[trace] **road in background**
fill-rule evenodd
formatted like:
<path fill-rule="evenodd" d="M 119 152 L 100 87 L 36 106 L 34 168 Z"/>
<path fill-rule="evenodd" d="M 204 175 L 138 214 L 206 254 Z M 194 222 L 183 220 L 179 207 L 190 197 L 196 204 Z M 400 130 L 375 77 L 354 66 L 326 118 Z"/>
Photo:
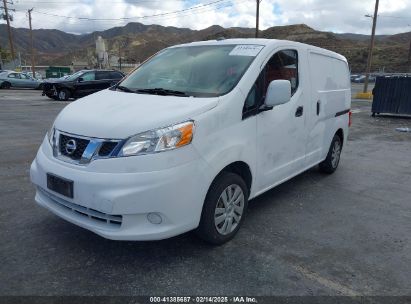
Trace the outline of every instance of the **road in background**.
<path fill-rule="evenodd" d="M 363 83 L 352 83 L 351 87 L 352 89 L 352 96 L 354 96 L 358 93 L 361 93 L 363 91 L 364 85 Z M 369 83 L 368 88 L 368 90 L 370 93 L 373 89 L 375 85 L 374 83 Z"/>

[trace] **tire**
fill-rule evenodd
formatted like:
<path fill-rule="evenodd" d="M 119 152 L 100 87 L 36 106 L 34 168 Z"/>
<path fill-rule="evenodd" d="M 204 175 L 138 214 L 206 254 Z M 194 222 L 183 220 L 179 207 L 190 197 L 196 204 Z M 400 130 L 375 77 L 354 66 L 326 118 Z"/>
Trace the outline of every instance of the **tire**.
<path fill-rule="evenodd" d="M 43 84 L 39 84 L 39 86 L 35 89 L 38 90 L 43 90 Z"/>
<path fill-rule="evenodd" d="M 9 82 L 3 82 L 1 86 L 2 89 L 10 89 L 11 85 Z"/>
<path fill-rule="evenodd" d="M 65 89 L 61 89 L 60 91 L 59 89 L 58 96 L 58 100 L 62 101 L 66 101 L 70 98 L 70 94 L 71 95 L 69 90 Z"/>
<path fill-rule="evenodd" d="M 325 160 L 319 164 L 319 167 L 320 171 L 325 173 L 330 174 L 334 173 L 338 167 L 340 159 L 342 148 L 342 141 L 340 137 L 336 134 L 335 134 L 331 143 L 327 156 Z"/>
<path fill-rule="evenodd" d="M 210 187 L 206 196 L 199 226 L 195 231 L 198 236 L 207 242 L 216 245 L 224 244 L 233 238 L 239 229 L 244 220 L 245 213 L 248 205 L 249 190 L 243 179 L 239 175 L 228 172 L 222 172 L 213 182 Z"/>

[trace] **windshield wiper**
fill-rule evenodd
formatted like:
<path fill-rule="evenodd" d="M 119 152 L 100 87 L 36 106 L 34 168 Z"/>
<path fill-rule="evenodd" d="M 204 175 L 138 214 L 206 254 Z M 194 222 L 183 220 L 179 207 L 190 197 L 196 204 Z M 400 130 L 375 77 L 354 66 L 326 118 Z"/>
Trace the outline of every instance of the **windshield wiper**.
<path fill-rule="evenodd" d="M 186 97 L 190 96 L 188 95 L 184 92 L 180 91 L 172 90 L 161 88 L 155 88 L 151 89 L 138 89 L 135 91 L 133 92 L 138 93 L 144 93 L 156 95 L 167 95 L 178 96 Z"/>
<path fill-rule="evenodd" d="M 115 86 L 114 88 L 115 90 L 119 90 L 129 93 L 135 93 L 135 91 L 130 89 L 127 87 L 119 85 L 120 86 Z"/>

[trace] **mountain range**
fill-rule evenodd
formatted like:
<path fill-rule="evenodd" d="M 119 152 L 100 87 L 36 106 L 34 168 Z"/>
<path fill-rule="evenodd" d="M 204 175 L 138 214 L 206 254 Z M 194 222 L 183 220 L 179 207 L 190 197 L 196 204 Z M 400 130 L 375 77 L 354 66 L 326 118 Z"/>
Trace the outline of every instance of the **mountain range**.
<path fill-rule="evenodd" d="M 115 27 L 102 31 L 97 31 L 88 34 L 76 35 L 53 29 L 33 29 L 34 45 L 38 65 L 71 65 L 73 58 L 82 59 L 95 55 L 95 41 L 98 36 L 102 36 L 106 42 L 106 47 L 111 55 L 121 55 L 125 62 L 133 63 L 142 61 L 159 50 L 168 46 L 187 42 L 223 38 L 243 38 L 254 37 L 255 29 L 238 27 L 226 28 L 216 25 L 200 30 L 194 30 L 187 28 L 168 27 L 157 25 L 146 25 L 134 22 L 120 27 Z M 275 26 L 259 32 L 261 38 L 281 39 L 297 41 L 325 48 L 340 53 L 346 57 L 353 72 L 364 72 L 368 53 L 369 36 L 357 34 L 338 34 L 330 32 L 318 31 L 304 24 L 283 26 Z M 406 72 L 410 70 L 409 52 L 411 37 L 411 32 L 401 34 L 376 36 L 376 42 L 374 52 L 372 70 L 375 71 L 383 69 L 387 72 Z M 25 28 L 12 28 L 16 50 L 21 54 L 23 61 L 30 62 L 30 30 Z M 0 47 L 4 49 L 8 46 L 8 38 L 6 25 L 0 23 Z"/>

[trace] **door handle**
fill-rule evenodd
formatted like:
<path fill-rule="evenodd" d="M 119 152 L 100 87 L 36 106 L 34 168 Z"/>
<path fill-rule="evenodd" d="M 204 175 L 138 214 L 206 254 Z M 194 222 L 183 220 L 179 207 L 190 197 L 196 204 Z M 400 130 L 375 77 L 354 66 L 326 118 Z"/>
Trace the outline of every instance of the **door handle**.
<path fill-rule="evenodd" d="M 317 117 L 319 115 L 320 111 L 320 102 L 318 99 L 317 104 L 317 109 L 316 107 L 317 112 L 316 110 L 317 113 Z"/>
<path fill-rule="evenodd" d="M 303 114 L 303 106 L 299 106 L 296 110 L 295 115 L 297 117 L 301 117 Z"/>

